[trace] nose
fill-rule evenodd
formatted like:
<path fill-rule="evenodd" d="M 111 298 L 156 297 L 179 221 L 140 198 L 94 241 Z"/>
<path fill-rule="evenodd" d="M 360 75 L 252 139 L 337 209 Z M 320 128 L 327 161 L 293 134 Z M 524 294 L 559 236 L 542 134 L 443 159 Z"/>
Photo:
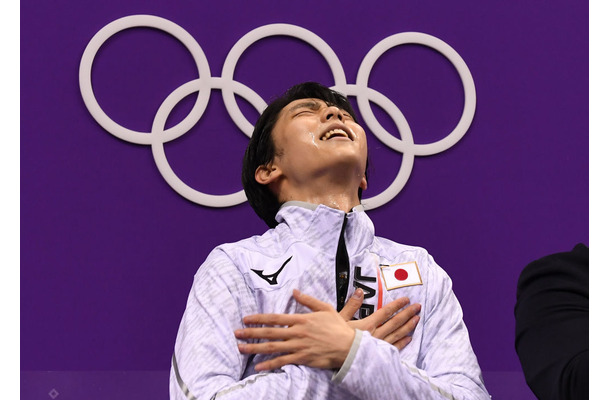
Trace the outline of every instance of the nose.
<path fill-rule="evenodd" d="M 325 120 L 329 120 L 334 117 L 338 118 L 341 122 L 343 118 L 343 116 L 339 108 L 335 106 L 328 106 L 324 111 L 323 115 L 325 119 Z"/>

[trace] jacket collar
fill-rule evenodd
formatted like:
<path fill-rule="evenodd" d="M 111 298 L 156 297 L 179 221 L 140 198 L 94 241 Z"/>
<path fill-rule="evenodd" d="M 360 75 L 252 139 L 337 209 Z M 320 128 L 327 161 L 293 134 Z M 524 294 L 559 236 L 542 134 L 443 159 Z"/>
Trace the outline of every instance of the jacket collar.
<path fill-rule="evenodd" d="M 348 213 L 322 205 L 318 205 L 299 201 L 290 201 L 283 204 L 277 214 L 276 219 L 279 223 L 275 230 L 282 236 L 287 234 L 297 240 L 304 241 L 323 251 L 335 252 L 345 217 L 348 219 L 344 235 L 347 249 L 350 256 L 357 254 L 372 244 L 374 237 L 374 225 L 361 205 L 355 207 Z"/>

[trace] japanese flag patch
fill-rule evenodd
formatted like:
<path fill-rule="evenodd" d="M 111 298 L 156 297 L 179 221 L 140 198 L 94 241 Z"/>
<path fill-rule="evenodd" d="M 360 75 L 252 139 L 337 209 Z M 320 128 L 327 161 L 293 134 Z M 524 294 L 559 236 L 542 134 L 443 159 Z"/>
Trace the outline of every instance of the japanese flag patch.
<path fill-rule="evenodd" d="M 387 290 L 390 290 L 402 287 L 418 285 L 423 285 L 419 269 L 415 261 L 391 265 L 380 265 L 383 279 Z"/>

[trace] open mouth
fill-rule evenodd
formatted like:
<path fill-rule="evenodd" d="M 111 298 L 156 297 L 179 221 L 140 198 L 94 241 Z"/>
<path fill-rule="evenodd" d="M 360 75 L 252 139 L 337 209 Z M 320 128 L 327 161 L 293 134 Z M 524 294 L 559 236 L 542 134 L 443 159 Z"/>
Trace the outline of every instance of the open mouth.
<path fill-rule="evenodd" d="M 334 138 L 345 138 L 349 139 L 353 141 L 353 139 L 348 132 L 347 132 L 343 129 L 339 128 L 335 128 L 328 131 L 320 137 L 320 140 L 327 141 L 325 140 L 330 140 Z"/>

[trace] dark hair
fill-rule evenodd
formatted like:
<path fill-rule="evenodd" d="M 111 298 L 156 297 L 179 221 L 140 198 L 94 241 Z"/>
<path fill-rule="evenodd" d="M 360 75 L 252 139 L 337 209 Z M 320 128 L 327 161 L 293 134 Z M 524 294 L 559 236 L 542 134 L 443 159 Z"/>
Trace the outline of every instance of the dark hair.
<path fill-rule="evenodd" d="M 272 228 L 278 224 L 274 217 L 281 206 L 276 196 L 267 185 L 262 185 L 255 180 L 255 172 L 259 166 L 268 164 L 273 161 L 276 152 L 271 133 L 284 107 L 293 101 L 305 98 L 313 98 L 322 100 L 329 105 L 333 105 L 348 112 L 356 122 L 356 117 L 351 105 L 345 96 L 318 83 L 312 82 L 307 82 L 294 86 L 286 91 L 283 95 L 271 102 L 258 119 L 244 156 L 242 168 L 242 182 L 248 201 L 259 217 L 264 220 L 267 225 Z M 359 198 L 363 190 L 359 189 Z"/>

